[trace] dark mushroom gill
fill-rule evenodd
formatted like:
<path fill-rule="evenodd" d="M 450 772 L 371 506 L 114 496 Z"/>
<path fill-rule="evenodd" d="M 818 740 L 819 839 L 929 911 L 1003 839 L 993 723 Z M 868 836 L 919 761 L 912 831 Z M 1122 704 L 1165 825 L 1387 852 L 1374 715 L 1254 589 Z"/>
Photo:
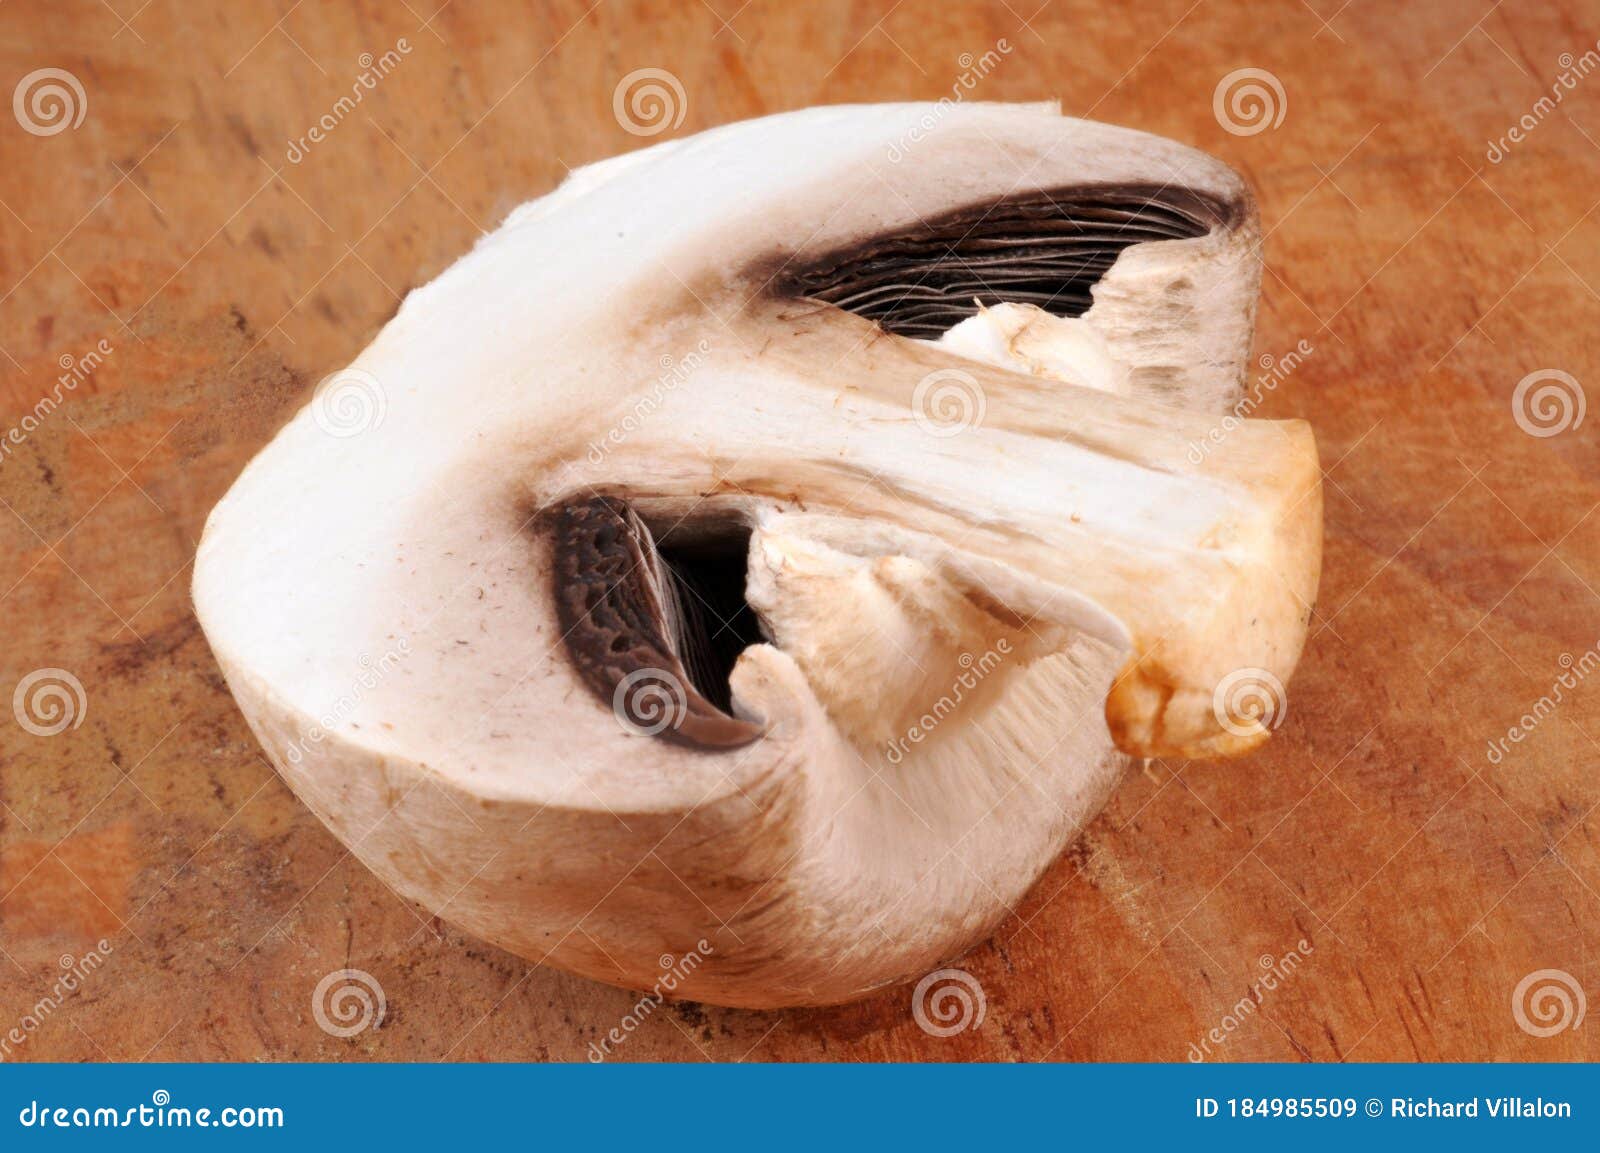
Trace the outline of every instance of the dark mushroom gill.
<path fill-rule="evenodd" d="M 1236 210 L 1212 198 L 1181 187 L 1146 185 L 1106 185 L 1068 188 L 964 208 L 904 230 L 875 237 L 824 255 L 782 275 L 779 292 L 829 303 L 879 323 L 887 331 L 907 337 L 934 338 L 978 310 L 978 304 L 1027 303 L 1064 318 L 1080 315 L 1092 305 L 1091 289 L 1126 247 L 1142 242 L 1196 238 L 1230 222 Z"/>
<path fill-rule="evenodd" d="M 650 529 L 627 503 L 607 496 L 567 502 L 549 511 L 547 522 L 552 535 L 554 598 L 563 647 L 582 678 L 625 731 L 707 749 L 744 746 L 762 735 L 762 728 L 729 715 L 728 674 L 742 647 L 760 639 L 753 612 L 743 601 L 744 533 L 699 540 L 677 549 L 659 550 Z"/>

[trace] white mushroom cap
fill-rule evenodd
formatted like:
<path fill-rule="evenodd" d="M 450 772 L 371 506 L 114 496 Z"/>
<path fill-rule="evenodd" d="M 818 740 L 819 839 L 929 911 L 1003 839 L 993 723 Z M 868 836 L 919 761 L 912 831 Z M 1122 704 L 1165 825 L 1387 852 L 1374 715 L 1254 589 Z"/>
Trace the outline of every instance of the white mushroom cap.
<path fill-rule="evenodd" d="M 740 123 L 583 168 L 406 301 L 382 334 L 258 455 L 212 514 L 195 564 L 194 595 L 202 625 L 247 719 L 291 787 L 364 862 L 409 899 L 518 954 L 622 985 L 652 987 L 662 958 L 708 947 L 677 995 L 750 1007 L 838 1001 L 921 973 L 981 940 L 1103 804 L 1131 756 L 1232 754 L 1259 743 L 1267 726 L 1217 708 L 1217 687 L 1241 669 L 1286 682 L 1298 658 L 1320 565 L 1320 476 L 1310 430 L 1298 422 L 1221 421 L 1240 397 L 1260 273 L 1255 205 L 1237 176 L 1213 159 L 1156 137 L 1060 117 L 1053 107 L 972 104 L 831 107 Z"/>

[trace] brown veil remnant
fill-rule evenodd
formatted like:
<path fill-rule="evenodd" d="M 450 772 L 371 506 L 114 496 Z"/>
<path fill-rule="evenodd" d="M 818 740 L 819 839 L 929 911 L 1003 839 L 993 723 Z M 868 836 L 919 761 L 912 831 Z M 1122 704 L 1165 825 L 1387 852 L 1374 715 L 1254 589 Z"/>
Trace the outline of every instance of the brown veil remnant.
<path fill-rule="evenodd" d="M 652 989 L 664 954 L 701 957 L 675 992 L 698 1001 L 757 1008 L 838 1003 L 924 975 L 980 943 L 1095 816 L 1140 757 L 1237 757 L 1268 740 L 1302 649 L 1321 568 L 1321 474 L 1309 425 L 1240 416 L 1262 267 L 1252 193 L 1225 164 L 1170 140 L 1061 116 L 1054 106 L 968 103 L 813 108 L 661 142 L 578 170 L 408 297 L 377 337 L 259 452 L 211 514 L 193 567 L 195 611 L 244 716 L 286 783 L 357 857 L 403 896 L 504 950 L 607 983 Z M 354 392 L 367 402 L 359 427 L 328 408 Z"/>

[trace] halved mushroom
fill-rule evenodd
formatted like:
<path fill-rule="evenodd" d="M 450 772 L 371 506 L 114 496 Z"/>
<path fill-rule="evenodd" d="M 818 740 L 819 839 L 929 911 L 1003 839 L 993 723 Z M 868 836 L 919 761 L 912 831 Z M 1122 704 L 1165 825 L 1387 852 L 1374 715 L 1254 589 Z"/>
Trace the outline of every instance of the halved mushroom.
<path fill-rule="evenodd" d="M 834 1002 L 921 974 L 982 940 L 1106 800 L 1132 757 L 1237 754 L 1267 735 L 1259 701 L 1233 716 L 1217 689 L 1242 670 L 1286 681 L 1302 646 L 1320 565 L 1320 478 L 1312 436 L 1302 422 L 1229 421 L 1223 442 L 1208 437 L 1241 394 L 1259 279 L 1257 214 L 1242 181 L 1214 159 L 1156 137 L 1060 117 L 1053 106 L 895 105 L 818 109 L 729 126 L 581 169 L 409 299 L 381 335 L 262 451 L 211 515 L 195 566 L 194 597 L 207 635 L 245 715 L 287 782 L 350 849 L 402 894 L 500 947 L 605 981 L 650 989 L 672 957 L 702 953 L 676 995 L 743 1007 Z"/>

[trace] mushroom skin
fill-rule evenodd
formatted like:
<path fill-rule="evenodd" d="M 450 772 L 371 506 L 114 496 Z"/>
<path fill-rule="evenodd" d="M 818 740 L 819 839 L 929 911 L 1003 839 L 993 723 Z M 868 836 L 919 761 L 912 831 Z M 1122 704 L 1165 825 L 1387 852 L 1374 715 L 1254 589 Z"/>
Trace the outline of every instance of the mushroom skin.
<path fill-rule="evenodd" d="M 262 450 L 211 514 L 196 560 L 192 595 L 208 640 L 251 728 L 288 784 L 351 851 L 408 900 L 517 955 L 631 989 L 656 989 L 671 959 L 697 955 L 675 996 L 760 1008 L 845 1001 L 923 974 L 981 942 L 1098 811 L 1135 757 L 1233 755 L 1261 743 L 1269 727 L 1218 712 L 1217 686 L 1242 669 L 1286 683 L 1300 654 L 1320 569 L 1321 495 L 1315 443 L 1302 421 L 1231 420 L 1215 450 L 1191 460 L 1242 397 L 1261 267 L 1255 204 L 1238 176 L 1209 156 L 1146 134 L 1061 117 L 1053 105 L 824 107 L 731 125 L 582 168 L 409 298 L 373 343 Z M 743 599 L 761 630 L 721 679 L 692 667 L 696 595 L 674 573 L 667 547 L 742 558 Z M 655 677 L 655 712 L 632 712 L 622 689 L 635 676 Z M 353 433 L 334 418 L 353 390 L 368 416 Z"/>

